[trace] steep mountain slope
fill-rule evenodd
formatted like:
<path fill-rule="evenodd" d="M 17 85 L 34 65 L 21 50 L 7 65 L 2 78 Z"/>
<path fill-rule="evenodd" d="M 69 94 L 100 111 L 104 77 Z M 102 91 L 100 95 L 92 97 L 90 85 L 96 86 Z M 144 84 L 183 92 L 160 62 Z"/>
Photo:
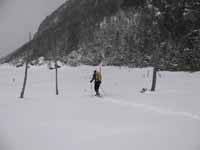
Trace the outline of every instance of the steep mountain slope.
<path fill-rule="evenodd" d="M 110 15 L 116 11 L 117 11 L 120 2 L 112 0 L 106 0 L 102 1 L 94 0 L 88 0 L 84 1 L 80 0 L 69 0 L 43 21 L 40 26 L 38 32 L 35 36 L 33 40 L 31 42 L 27 43 L 10 55 L 12 57 L 16 57 L 25 53 L 30 46 L 35 49 L 34 50 L 34 54 L 39 56 L 42 55 L 46 55 L 47 50 L 45 49 L 53 49 L 52 42 L 56 36 L 57 40 L 60 44 L 56 44 L 59 48 L 60 49 L 64 47 L 69 49 L 77 47 L 78 37 L 79 32 L 81 24 L 86 24 L 95 25 L 95 23 L 100 22 L 105 15 Z M 67 47 L 62 44 L 66 44 L 67 42 Z M 111 7 L 112 9 L 109 8 Z"/>
<path fill-rule="evenodd" d="M 83 0 L 69 0 L 59 8 L 42 22 L 36 34 L 31 42 L 27 43 L 6 58 L 8 62 L 15 60 L 15 63 L 20 58 L 24 59 L 28 54 L 32 60 L 37 59 L 42 56 L 47 60 L 58 59 L 65 63 L 72 65 L 84 64 L 95 65 L 102 63 L 106 65 L 123 65 L 137 67 L 151 66 L 156 63 L 154 57 L 157 53 L 159 56 L 158 64 L 160 69 L 169 70 L 188 70 L 193 71 L 200 70 L 200 14 L 198 0 L 190 1 L 159 1 L 153 0 L 151 3 L 147 0 Z"/>
<path fill-rule="evenodd" d="M 18 59 L 26 55 L 26 52 L 31 50 L 30 54 L 31 52 L 32 59 L 40 57 L 40 56 L 51 57 L 53 49 L 55 49 L 56 44 L 58 54 L 63 53 L 65 55 L 69 54 L 73 50 L 78 49 L 81 38 L 83 34 L 84 30 L 91 32 L 94 32 L 94 29 L 100 25 L 100 24 L 106 16 L 111 16 L 115 14 L 121 8 L 125 8 L 133 6 L 136 7 L 140 5 L 144 1 L 135 1 L 133 2 L 129 0 L 84 0 L 86 1 L 78 0 L 69 0 L 60 7 L 42 22 L 37 33 L 32 41 L 25 44 L 7 57 L 7 61 L 10 61 L 14 59 Z M 57 42 L 55 44 L 55 38 Z"/>

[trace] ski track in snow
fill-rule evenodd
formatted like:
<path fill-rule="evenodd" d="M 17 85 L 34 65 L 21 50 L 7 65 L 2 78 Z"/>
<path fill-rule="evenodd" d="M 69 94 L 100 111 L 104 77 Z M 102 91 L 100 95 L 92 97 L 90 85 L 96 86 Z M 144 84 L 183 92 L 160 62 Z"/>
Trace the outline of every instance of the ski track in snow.
<path fill-rule="evenodd" d="M 139 108 L 144 110 L 148 112 L 155 112 L 160 114 L 167 115 L 176 116 L 185 117 L 196 120 L 200 121 L 200 116 L 199 114 L 195 114 L 188 112 L 181 112 L 175 111 L 168 109 L 163 109 L 155 106 L 144 104 L 135 103 L 131 102 L 127 102 L 120 100 L 110 98 L 106 98 L 106 101 L 109 102 L 123 106 L 125 106 L 135 108 Z"/>

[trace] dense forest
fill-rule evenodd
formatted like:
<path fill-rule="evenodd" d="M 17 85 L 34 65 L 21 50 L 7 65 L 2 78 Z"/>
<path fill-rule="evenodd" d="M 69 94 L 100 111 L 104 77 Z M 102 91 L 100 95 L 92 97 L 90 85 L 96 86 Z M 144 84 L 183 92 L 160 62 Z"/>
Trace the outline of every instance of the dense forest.
<path fill-rule="evenodd" d="M 110 65 L 136 67 L 142 67 L 153 66 L 162 70 L 174 70 L 195 71 L 200 70 L 200 0 L 69 0 L 43 21 L 33 39 L 3 59 L 6 62 L 16 64 L 25 62 L 25 58 L 29 57 L 32 64 L 36 65 L 40 57 L 44 57 L 46 61 L 59 60 L 65 64 L 74 65 L 84 64 L 89 65 L 97 65 L 101 63 L 105 65 Z"/>

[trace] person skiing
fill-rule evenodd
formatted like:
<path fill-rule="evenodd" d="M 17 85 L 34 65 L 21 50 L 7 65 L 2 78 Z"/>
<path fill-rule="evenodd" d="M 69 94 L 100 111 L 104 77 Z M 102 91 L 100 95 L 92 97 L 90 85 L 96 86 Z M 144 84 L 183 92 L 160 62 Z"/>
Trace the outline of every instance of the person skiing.
<path fill-rule="evenodd" d="M 93 76 L 91 80 L 90 81 L 91 84 L 94 80 L 94 89 L 96 93 L 95 97 L 96 96 L 100 96 L 99 90 L 101 83 L 102 79 L 101 72 L 100 72 L 96 70 L 95 70 L 93 74 Z"/>

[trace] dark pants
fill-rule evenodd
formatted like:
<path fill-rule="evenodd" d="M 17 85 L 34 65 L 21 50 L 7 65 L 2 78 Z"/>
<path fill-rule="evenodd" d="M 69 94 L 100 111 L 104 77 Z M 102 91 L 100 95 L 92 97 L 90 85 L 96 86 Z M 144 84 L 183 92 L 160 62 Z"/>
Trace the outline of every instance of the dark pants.
<path fill-rule="evenodd" d="M 97 95 L 101 95 L 99 93 L 99 89 L 101 82 L 102 81 L 95 81 L 95 86 L 94 87 L 96 94 Z"/>

